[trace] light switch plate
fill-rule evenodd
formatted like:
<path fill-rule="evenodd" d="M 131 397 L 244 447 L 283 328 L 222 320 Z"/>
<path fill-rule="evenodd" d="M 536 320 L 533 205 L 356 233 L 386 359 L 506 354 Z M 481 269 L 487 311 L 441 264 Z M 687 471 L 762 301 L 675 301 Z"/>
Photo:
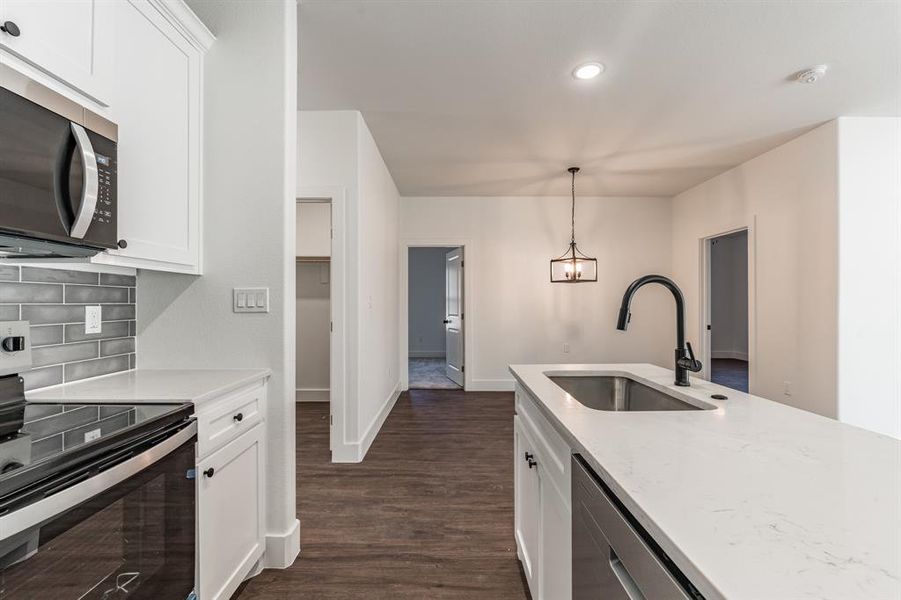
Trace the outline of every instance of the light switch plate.
<path fill-rule="evenodd" d="M 85 334 L 98 334 L 102 332 L 102 310 L 100 305 L 94 306 L 85 306 Z"/>
<path fill-rule="evenodd" d="M 233 312 L 240 313 L 248 312 L 259 313 L 269 313 L 269 288 L 233 288 Z"/>

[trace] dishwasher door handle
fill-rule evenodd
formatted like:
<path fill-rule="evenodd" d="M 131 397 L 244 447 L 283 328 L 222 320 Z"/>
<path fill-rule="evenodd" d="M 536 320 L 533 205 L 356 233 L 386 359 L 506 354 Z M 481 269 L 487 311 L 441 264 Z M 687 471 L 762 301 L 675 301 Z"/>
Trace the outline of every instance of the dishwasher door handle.
<path fill-rule="evenodd" d="M 630 600 L 646 600 L 645 596 L 640 590 L 636 582 L 628 572 L 612 548 L 609 548 L 609 564 L 611 569 L 623 588 Z"/>

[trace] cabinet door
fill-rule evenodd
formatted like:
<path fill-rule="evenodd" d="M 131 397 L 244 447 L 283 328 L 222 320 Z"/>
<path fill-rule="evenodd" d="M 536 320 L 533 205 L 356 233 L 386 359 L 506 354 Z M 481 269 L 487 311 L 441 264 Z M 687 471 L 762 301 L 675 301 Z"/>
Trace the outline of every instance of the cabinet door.
<path fill-rule="evenodd" d="M 116 61 L 114 45 L 116 26 L 116 3 L 105 0 L 0 0 L 0 22 L 13 21 L 21 32 L 17 37 L 0 31 L 0 46 L 19 58 L 45 72 L 103 105 L 108 105 Z"/>
<path fill-rule="evenodd" d="M 570 600 L 572 593 L 572 536 L 571 511 L 567 501 L 549 478 L 541 477 L 543 471 L 538 474 L 542 480 L 540 489 L 541 573 L 539 598 L 551 600 Z M 544 468 L 539 463 L 537 470 Z"/>
<path fill-rule="evenodd" d="M 265 532 L 263 521 L 264 491 L 264 458 L 263 437 L 264 427 L 261 423 L 198 464 L 198 592 L 200 600 L 228 600 L 263 553 Z"/>
<path fill-rule="evenodd" d="M 117 72 L 112 116 L 119 126 L 118 153 L 118 236 L 128 244 L 125 248 L 98 255 L 95 262 L 160 270 L 200 274 L 200 132 L 201 54 L 155 6 L 145 0 L 116 2 L 118 10 Z"/>
<path fill-rule="evenodd" d="M 534 447 L 517 418 L 514 429 L 514 487 L 515 535 L 518 552 L 529 587 L 536 600 L 539 598 L 538 592 L 541 575 L 539 571 L 540 547 L 541 484 L 537 464 L 530 469 L 528 456 L 534 458 Z"/>

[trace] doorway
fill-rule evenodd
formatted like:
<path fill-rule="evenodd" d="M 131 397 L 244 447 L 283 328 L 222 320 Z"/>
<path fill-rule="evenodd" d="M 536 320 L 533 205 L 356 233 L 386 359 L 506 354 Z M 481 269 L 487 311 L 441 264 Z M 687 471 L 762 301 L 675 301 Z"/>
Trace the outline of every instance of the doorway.
<path fill-rule="evenodd" d="M 296 273 L 296 401 L 301 402 L 330 402 L 330 347 L 331 311 L 330 294 L 331 228 L 331 203 L 322 201 L 303 201 L 297 203 Z"/>
<path fill-rule="evenodd" d="M 708 239 L 709 297 L 707 322 L 711 381 L 744 392 L 749 392 L 749 310 L 748 229 L 744 229 Z"/>
<path fill-rule="evenodd" d="M 463 310 L 464 302 L 463 273 L 464 263 L 462 247 L 409 247 L 408 252 L 408 298 L 408 380 L 410 389 L 462 389 L 464 384 L 464 353 Z"/>

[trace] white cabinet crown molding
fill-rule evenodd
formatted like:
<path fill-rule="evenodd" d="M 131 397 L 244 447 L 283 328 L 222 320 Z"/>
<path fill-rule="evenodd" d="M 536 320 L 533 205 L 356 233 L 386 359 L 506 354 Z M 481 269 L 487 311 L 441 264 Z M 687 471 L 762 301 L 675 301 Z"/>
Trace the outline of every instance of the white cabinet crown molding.
<path fill-rule="evenodd" d="M 200 51 L 205 52 L 212 46 L 216 38 L 199 18 L 186 4 L 183 0 L 147 0 L 147 2 L 159 10 L 161 14 L 177 28 L 182 36 Z M 132 4 L 136 0 L 130 0 Z"/>

